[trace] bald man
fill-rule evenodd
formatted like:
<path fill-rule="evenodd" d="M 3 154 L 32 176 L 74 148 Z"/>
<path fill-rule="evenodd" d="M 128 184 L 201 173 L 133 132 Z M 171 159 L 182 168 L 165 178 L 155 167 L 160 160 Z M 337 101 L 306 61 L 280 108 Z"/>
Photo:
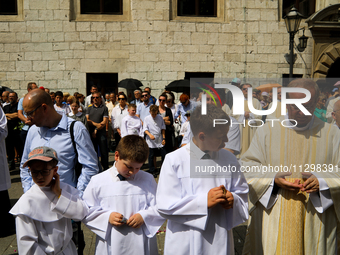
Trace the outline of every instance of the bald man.
<path fill-rule="evenodd" d="M 5 106 L 10 104 L 9 99 L 9 91 L 4 91 L 2 94 L 2 107 L 6 107 Z"/>
<path fill-rule="evenodd" d="M 337 101 L 334 105 L 332 114 L 332 118 L 333 118 L 335 123 L 333 124 L 336 125 L 339 129 L 340 127 L 340 101 Z"/>
<path fill-rule="evenodd" d="M 20 167 L 21 173 L 22 185 L 25 192 L 29 190 L 33 183 L 27 167 L 23 167 L 23 163 L 27 161 L 29 152 L 39 146 L 46 146 L 51 147 L 57 151 L 59 159 L 58 170 L 61 181 L 69 184 L 78 189 L 82 194 L 92 176 L 98 173 L 98 168 L 97 157 L 88 132 L 85 126 L 80 122 L 76 122 L 74 126 L 74 138 L 78 154 L 78 160 L 82 167 L 82 171 L 78 179 L 75 177 L 74 168 L 76 154 L 71 141 L 70 134 L 70 125 L 74 120 L 66 116 L 65 114 L 61 115 L 55 110 L 50 96 L 45 91 L 39 90 L 31 90 L 25 97 L 23 101 L 23 107 L 28 119 L 34 125 L 29 129 Z"/>
<path fill-rule="evenodd" d="M 24 146 L 26 139 L 28 131 L 28 130 L 32 124 L 26 117 L 26 114 L 24 113 L 23 106 L 23 99 L 24 99 L 23 97 L 19 100 L 18 105 L 18 117 L 24 124 L 24 125 L 21 130 L 20 134 L 20 138 L 22 142 L 23 146 Z M 37 84 L 34 82 L 29 82 L 27 86 L 27 91 L 30 92 L 30 91 L 38 88 Z"/>

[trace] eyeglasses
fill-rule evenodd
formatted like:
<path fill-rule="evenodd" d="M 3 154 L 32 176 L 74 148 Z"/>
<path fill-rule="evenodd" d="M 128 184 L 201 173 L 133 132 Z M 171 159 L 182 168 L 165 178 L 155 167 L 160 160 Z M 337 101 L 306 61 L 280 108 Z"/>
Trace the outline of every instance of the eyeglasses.
<path fill-rule="evenodd" d="M 32 117 L 33 113 L 39 108 L 43 105 L 42 104 L 40 105 L 33 110 L 29 112 L 26 112 L 26 116 L 28 117 Z"/>
<path fill-rule="evenodd" d="M 49 175 L 51 170 L 53 170 L 53 168 L 44 170 L 37 171 L 33 171 L 29 170 L 29 174 L 33 177 L 38 177 L 40 173 L 42 176 L 47 176 Z"/>
<path fill-rule="evenodd" d="M 141 96 L 143 97 L 147 97 L 149 95 L 145 94 L 143 95 Z"/>
<path fill-rule="evenodd" d="M 94 99 L 99 99 L 101 97 L 91 97 Z"/>
<path fill-rule="evenodd" d="M 125 100 L 125 98 L 118 98 L 118 100 Z"/>
<path fill-rule="evenodd" d="M 166 100 L 160 99 L 159 98 L 159 102 L 166 102 Z"/>

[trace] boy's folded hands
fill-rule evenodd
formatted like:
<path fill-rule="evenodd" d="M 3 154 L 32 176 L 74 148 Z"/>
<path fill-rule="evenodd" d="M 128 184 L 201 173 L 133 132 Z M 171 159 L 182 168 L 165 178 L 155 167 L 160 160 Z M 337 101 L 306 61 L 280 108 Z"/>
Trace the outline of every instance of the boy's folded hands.
<path fill-rule="evenodd" d="M 126 223 L 129 226 L 134 228 L 138 228 L 142 226 L 141 225 L 145 222 L 144 221 L 142 217 L 139 213 L 135 213 L 137 214 L 132 215 Z"/>
<path fill-rule="evenodd" d="M 122 226 L 122 225 L 126 223 L 122 222 L 123 218 L 124 218 L 122 214 L 116 212 L 112 212 L 110 215 L 109 219 L 109 223 L 115 226 Z"/>
<path fill-rule="evenodd" d="M 112 212 L 110 215 L 109 219 L 109 223 L 115 226 L 121 226 L 125 224 L 126 224 L 131 227 L 135 228 L 139 228 L 144 222 L 143 218 L 142 217 L 139 213 L 137 213 L 133 215 L 126 221 L 124 221 L 124 216 L 121 214 L 116 212 Z"/>
<path fill-rule="evenodd" d="M 233 207 L 233 203 L 234 199 L 232 194 L 230 191 L 226 190 L 224 186 L 222 185 L 218 186 L 220 187 L 216 187 L 209 190 L 208 195 L 208 208 L 211 208 L 217 205 L 217 204 L 221 204 L 224 209 L 229 209 Z"/>

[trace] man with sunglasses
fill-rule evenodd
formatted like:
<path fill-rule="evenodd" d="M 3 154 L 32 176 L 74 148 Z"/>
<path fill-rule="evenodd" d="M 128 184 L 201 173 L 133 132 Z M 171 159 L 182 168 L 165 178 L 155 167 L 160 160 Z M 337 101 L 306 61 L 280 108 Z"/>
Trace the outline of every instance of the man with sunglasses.
<path fill-rule="evenodd" d="M 135 99 L 130 102 L 130 104 L 134 104 L 138 107 L 139 104 L 143 103 L 141 99 L 141 96 L 142 94 L 140 89 L 137 89 L 134 91 L 134 95 Z"/>
<path fill-rule="evenodd" d="M 98 156 L 98 146 L 99 146 L 101 158 L 101 163 L 104 169 L 109 169 L 108 162 L 108 150 L 106 132 L 106 127 L 108 120 L 108 108 L 101 102 L 105 102 L 101 98 L 101 93 L 96 92 L 92 94 L 92 98 L 93 104 L 86 109 L 86 113 L 87 121 L 89 125 L 90 129 L 90 133 L 93 144 Z"/>
<path fill-rule="evenodd" d="M 150 101 L 150 95 L 148 91 L 143 91 L 142 96 L 142 101 L 143 103 L 138 105 L 137 108 L 136 116 L 140 118 L 142 121 L 143 122 L 145 117 L 149 115 L 150 115 L 150 106 L 154 104 L 151 102 Z"/>
<path fill-rule="evenodd" d="M 92 104 L 92 97 L 94 93 L 98 92 L 98 86 L 96 85 L 92 85 L 90 91 L 91 94 L 85 98 L 85 108 L 86 108 L 90 105 Z M 105 100 L 103 96 L 101 96 L 102 100 L 102 102 L 105 102 Z"/>

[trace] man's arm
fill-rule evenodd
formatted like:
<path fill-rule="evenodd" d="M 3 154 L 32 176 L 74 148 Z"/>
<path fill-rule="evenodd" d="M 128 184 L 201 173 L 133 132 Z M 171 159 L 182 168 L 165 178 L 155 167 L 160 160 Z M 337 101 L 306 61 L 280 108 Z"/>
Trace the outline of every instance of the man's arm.
<path fill-rule="evenodd" d="M 83 124 L 76 122 L 74 128 L 75 141 L 78 154 L 78 162 L 82 165 L 82 169 L 81 174 L 78 179 L 77 188 L 82 194 L 89 182 L 92 176 L 99 172 L 98 165 L 97 155 L 95 151 L 90 137 L 88 132 Z"/>
<path fill-rule="evenodd" d="M 7 124 L 7 120 L 5 115 L 1 107 L 0 108 L 0 139 L 3 140 L 7 137 L 8 133 Z"/>
<path fill-rule="evenodd" d="M 13 120 L 14 119 L 18 118 L 18 112 L 14 112 L 16 113 L 7 113 L 6 115 L 7 119 Z"/>

